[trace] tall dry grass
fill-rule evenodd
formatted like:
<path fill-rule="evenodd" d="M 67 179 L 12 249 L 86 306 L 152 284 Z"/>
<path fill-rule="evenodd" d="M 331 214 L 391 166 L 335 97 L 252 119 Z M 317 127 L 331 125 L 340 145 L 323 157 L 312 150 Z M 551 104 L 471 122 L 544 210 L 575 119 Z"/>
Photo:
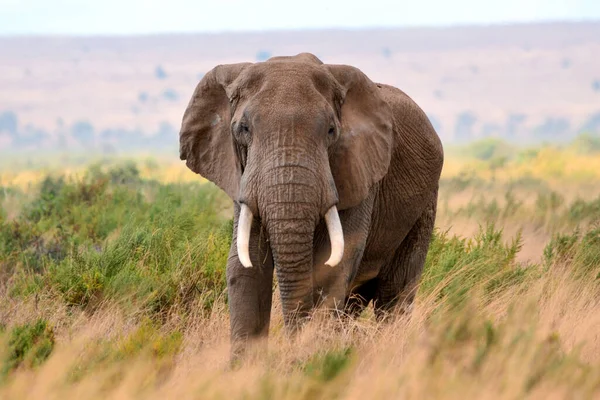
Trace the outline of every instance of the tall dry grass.
<path fill-rule="evenodd" d="M 491 398 L 582 399 L 600 398 L 600 189 L 592 184 L 600 172 L 580 173 L 586 166 L 573 167 L 556 176 L 549 150 L 526 155 L 535 161 L 524 166 L 518 157 L 501 162 L 485 148 L 473 150 L 479 157 L 449 155 L 441 186 L 437 227 L 411 318 L 395 316 L 387 323 L 377 324 L 369 308 L 355 321 L 340 320 L 318 310 L 300 335 L 289 339 L 284 332 L 278 295 L 275 290 L 269 346 L 259 346 L 243 364 L 229 366 L 229 326 L 223 270 L 230 239 L 230 212 L 223 195 L 210 185 L 199 184 L 180 166 L 165 169 L 146 159 L 133 164 L 105 163 L 59 177 L 60 171 L 32 172 L 17 179 L 4 173 L 0 197 L 0 399 L 102 398 L 289 399 Z M 570 149 L 558 153 L 563 160 L 576 159 Z M 598 155 L 584 155 L 597 161 Z"/>
<path fill-rule="evenodd" d="M 398 318 L 387 324 L 379 325 L 368 315 L 346 324 L 319 314 L 296 339 L 290 340 L 284 334 L 276 295 L 273 326 L 268 351 L 259 353 L 238 368 L 229 369 L 227 338 L 228 321 L 225 305 L 220 301 L 209 315 L 199 313 L 190 318 L 178 353 L 160 354 L 157 350 L 172 321 L 167 321 L 161 329 L 130 323 L 116 310 L 108 307 L 90 315 L 66 315 L 58 309 L 51 323 L 68 325 L 57 337 L 56 349 L 46 363 L 34 370 L 23 368 L 16 371 L 0 390 L 1 398 L 157 398 L 198 398 L 297 399 L 330 398 L 358 399 L 421 398 L 459 399 L 470 398 L 537 398 L 541 399 L 594 398 L 600 395 L 600 284 L 593 276 L 575 277 L 569 265 L 558 263 L 538 277 L 516 284 L 494 296 L 485 295 L 482 286 L 476 285 L 460 308 L 451 307 L 437 299 L 450 279 L 443 279 L 427 296 L 419 296 L 411 318 Z"/>

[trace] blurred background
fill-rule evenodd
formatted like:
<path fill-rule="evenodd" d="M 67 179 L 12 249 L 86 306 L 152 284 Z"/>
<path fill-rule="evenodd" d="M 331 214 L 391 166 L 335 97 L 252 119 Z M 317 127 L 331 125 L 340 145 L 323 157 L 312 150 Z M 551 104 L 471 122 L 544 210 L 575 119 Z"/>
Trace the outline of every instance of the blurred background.
<path fill-rule="evenodd" d="M 304 0 L 300 1 L 244 0 L 0 0 L 0 399 L 97 398 L 389 399 L 600 398 L 600 124 L 600 0 Z M 267 356 L 238 370 L 228 369 L 229 329 L 225 267 L 232 239 L 232 202 L 223 192 L 186 168 L 179 159 L 178 133 L 183 113 L 198 81 L 217 64 L 262 60 L 311 51 L 325 62 L 356 65 L 375 81 L 400 87 L 422 107 L 444 142 L 445 159 L 440 183 L 436 223 L 412 319 L 379 325 L 370 310 L 345 328 L 315 322 L 296 346 L 284 332 L 279 294 L 275 291 Z"/>
<path fill-rule="evenodd" d="M 326 63 L 354 64 L 376 81 L 399 86 L 424 109 L 446 145 L 459 144 L 494 137 L 515 145 L 570 142 L 581 134 L 600 135 L 600 3 L 593 0 L 511 0 L 499 2 L 471 0 L 429 0 L 417 2 L 383 0 L 359 1 L 306 1 L 291 3 L 267 0 L 169 1 L 106 1 L 56 0 L 50 8 L 45 0 L 0 0 L 0 156 L 38 161 L 53 155 L 104 155 L 143 153 L 177 156 L 178 130 L 184 109 L 198 80 L 216 64 L 246 61 L 262 61 L 274 55 L 290 55 L 306 51 L 314 53 Z"/>

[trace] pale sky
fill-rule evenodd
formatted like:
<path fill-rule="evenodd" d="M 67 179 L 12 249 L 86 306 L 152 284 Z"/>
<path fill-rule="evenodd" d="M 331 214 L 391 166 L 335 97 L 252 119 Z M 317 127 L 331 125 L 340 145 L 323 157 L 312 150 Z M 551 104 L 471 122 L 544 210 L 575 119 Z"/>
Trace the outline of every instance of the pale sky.
<path fill-rule="evenodd" d="M 283 29 L 322 28 L 404 27 L 411 26 L 439 26 L 542 21 L 600 20 L 600 0 L 359 0 L 234 0 L 13 0 L 0 0 L 0 35 L 106 35 L 201 32 L 247 31 Z"/>

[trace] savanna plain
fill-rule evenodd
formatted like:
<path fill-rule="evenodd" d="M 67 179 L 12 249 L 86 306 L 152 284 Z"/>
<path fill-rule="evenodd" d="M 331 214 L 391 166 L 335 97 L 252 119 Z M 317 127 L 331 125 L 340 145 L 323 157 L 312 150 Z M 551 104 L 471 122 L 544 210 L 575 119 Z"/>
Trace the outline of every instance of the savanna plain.
<path fill-rule="evenodd" d="M 583 134 L 570 143 L 525 148 L 490 139 L 446 149 L 435 232 L 411 318 L 399 315 L 386 324 L 377 324 L 369 308 L 356 320 L 344 323 L 319 311 L 298 336 L 290 340 L 284 332 L 276 281 L 268 351 L 257 352 L 235 366 L 229 364 L 229 332 L 225 272 L 232 231 L 231 204 L 223 192 L 187 170 L 177 157 L 83 158 L 73 156 L 3 157 L 0 167 L 0 399 L 186 398 L 203 399 L 391 399 L 395 398 L 436 399 L 570 399 L 600 399 L 600 139 Z"/>

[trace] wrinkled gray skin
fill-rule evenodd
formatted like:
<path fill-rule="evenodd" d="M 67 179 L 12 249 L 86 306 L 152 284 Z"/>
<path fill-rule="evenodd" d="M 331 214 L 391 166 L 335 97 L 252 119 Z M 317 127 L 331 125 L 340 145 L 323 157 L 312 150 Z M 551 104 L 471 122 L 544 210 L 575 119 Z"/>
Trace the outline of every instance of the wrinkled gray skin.
<path fill-rule="evenodd" d="M 242 354 L 249 340 L 266 337 L 269 327 L 274 269 L 277 273 L 285 324 L 292 333 L 318 304 L 356 315 L 372 300 L 379 319 L 396 306 L 405 311 L 411 306 L 427 252 L 435 219 L 439 178 L 443 162 L 443 150 L 439 138 L 423 111 L 403 92 L 391 86 L 374 83 L 359 70 L 350 66 L 324 64 L 312 54 L 303 53 L 293 57 L 275 57 L 265 62 L 219 65 L 205 75 L 197 87 L 184 115 L 180 135 L 180 156 L 191 170 L 209 179 L 225 191 L 234 201 L 234 235 L 227 266 L 227 279 L 231 324 L 232 356 Z M 334 267 L 323 265 L 330 254 L 330 243 L 323 216 L 332 205 L 337 205 L 345 239 L 344 255 L 340 264 Z M 246 204 L 254 214 L 249 251 L 253 267 L 245 269 L 239 261 L 236 246 L 240 204 Z"/>

